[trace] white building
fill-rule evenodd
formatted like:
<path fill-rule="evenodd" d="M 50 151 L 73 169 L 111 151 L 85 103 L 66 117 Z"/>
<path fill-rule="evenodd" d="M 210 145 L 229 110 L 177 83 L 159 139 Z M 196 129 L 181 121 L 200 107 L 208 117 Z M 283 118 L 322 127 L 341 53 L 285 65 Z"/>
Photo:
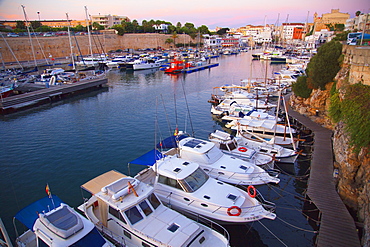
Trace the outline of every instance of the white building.
<path fill-rule="evenodd" d="M 304 28 L 305 26 L 305 24 L 301 23 L 282 23 L 281 38 L 284 40 L 291 40 L 293 39 L 294 29 L 297 28 Z"/>
<path fill-rule="evenodd" d="M 205 47 L 212 48 L 220 48 L 222 45 L 222 38 L 217 36 L 211 35 L 213 36 L 211 36 L 207 34 L 203 35 L 203 42 Z"/>
<path fill-rule="evenodd" d="M 122 21 L 130 21 L 130 19 L 129 18 L 125 16 L 110 15 L 102 15 L 98 14 L 100 15 L 91 15 L 92 21 L 93 24 L 95 22 L 105 27 L 105 29 L 106 29 L 115 25 L 121 24 Z"/>
<path fill-rule="evenodd" d="M 156 31 L 163 33 L 168 33 L 168 29 L 169 25 L 167 24 L 162 24 L 158 25 L 153 25 L 153 27 L 154 27 Z"/>

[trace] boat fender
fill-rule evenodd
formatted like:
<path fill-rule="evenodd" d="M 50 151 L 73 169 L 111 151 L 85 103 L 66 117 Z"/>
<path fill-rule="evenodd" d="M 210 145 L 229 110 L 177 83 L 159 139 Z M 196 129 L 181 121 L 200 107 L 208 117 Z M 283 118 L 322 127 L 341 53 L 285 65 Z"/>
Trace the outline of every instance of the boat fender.
<path fill-rule="evenodd" d="M 55 85 L 56 79 L 56 77 L 54 76 L 52 76 L 49 82 L 50 85 Z"/>
<path fill-rule="evenodd" d="M 239 216 L 241 214 L 242 210 L 237 206 L 230 206 L 232 207 L 228 208 L 227 213 L 229 216 Z M 230 212 L 233 210 L 237 210 L 236 211 L 235 213 Z"/>
<path fill-rule="evenodd" d="M 237 149 L 241 152 L 246 152 L 248 149 L 245 147 L 240 147 Z"/>
<path fill-rule="evenodd" d="M 255 198 L 257 193 L 257 192 L 254 186 L 253 185 L 249 185 L 247 188 L 248 195 L 252 198 Z M 251 191 L 252 190 L 254 191 Z"/>

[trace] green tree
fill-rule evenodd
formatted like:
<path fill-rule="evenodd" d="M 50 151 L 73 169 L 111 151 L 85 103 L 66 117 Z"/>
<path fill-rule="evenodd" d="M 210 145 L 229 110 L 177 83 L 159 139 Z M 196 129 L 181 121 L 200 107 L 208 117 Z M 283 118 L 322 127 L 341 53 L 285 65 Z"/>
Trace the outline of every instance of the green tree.
<path fill-rule="evenodd" d="M 176 34 L 176 30 L 172 35 L 173 42 L 176 46 L 176 40 L 178 37 L 177 32 Z"/>
<path fill-rule="evenodd" d="M 105 29 L 104 26 L 103 26 L 96 22 L 93 22 L 92 24 L 93 30 L 104 30 Z"/>
<path fill-rule="evenodd" d="M 292 84 L 292 89 L 295 95 L 303 98 L 307 98 L 310 97 L 312 90 L 313 89 L 310 89 L 307 83 L 307 77 L 305 76 L 301 76 L 299 77 L 298 77 L 297 81 Z"/>
<path fill-rule="evenodd" d="M 122 34 L 123 36 L 125 31 L 122 25 L 117 24 L 115 25 L 114 25 L 110 28 L 116 30 L 118 35 L 122 36 Z"/>
<path fill-rule="evenodd" d="M 226 34 L 228 30 L 229 31 L 231 29 L 228 28 L 222 28 L 216 32 L 218 35 L 222 36 Z"/>
<path fill-rule="evenodd" d="M 210 32 L 207 26 L 203 25 L 199 27 L 198 26 L 197 31 L 201 34 L 210 34 Z"/>
<path fill-rule="evenodd" d="M 25 30 L 26 28 L 25 22 L 23 21 L 16 21 L 16 29 L 21 29 Z"/>
<path fill-rule="evenodd" d="M 346 31 L 344 32 L 343 32 L 336 34 L 334 38 L 331 40 L 340 41 L 346 41 L 347 39 L 348 33 L 350 33 L 350 31 Z"/>
<path fill-rule="evenodd" d="M 361 14 L 361 11 L 356 11 L 355 15 L 358 16 Z"/>
<path fill-rule="evenodd" d="M 79 32 L 85 31 L 87 29 L 83 26 L 81 25 L 77 25 L 74 27 L 74 31 Z"/>
<path fill-rule="evenodd" d="M 31 26 L 34 30 L 42 26 L 41 22 L 37 21 L 32 21 L 30 22 Z"/>
<path fill-rule="evenodd" d="M 334 78 L 338 72 L 340 68 L 340 59 L 342 52 L 342 43 L 335 41 L 331 41 L 326 43 L 319 48 L 317 54 L 311 58 L 306 70 L 308 87 L 317 88 L 324 90 L 327 83 L 332 82 Z"/>

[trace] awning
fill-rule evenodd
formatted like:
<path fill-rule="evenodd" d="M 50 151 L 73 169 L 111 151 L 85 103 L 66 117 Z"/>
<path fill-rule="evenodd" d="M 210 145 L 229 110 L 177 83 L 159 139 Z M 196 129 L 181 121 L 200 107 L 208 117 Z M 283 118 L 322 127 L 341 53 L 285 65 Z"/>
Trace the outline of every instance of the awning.
<path fill-rule="evenodd" d="M 33 203 L 19 211 L 15 216 L 15 218 L 19 220 L 21 222 L 28 228 L 32 230 L 35 222 L 39 217 L 38 214 L 44 212 L 48 212 L 60 206 L 63 201 L 55 195 L 52 195 L 52 198 L 49 198 L 49 196 L 47 196 Z"/>
<path fill-rule="evenodd" d="M 154 149 L 150 151 L 141 156 L 134 160 L 128 163 L 132 164 L 136 164 L 141 165 L 151 166 L 156 163 L 157 160 L 161 159 L 166 156 L 159 151 L 155 149 Z"/>
<path fill-rule="evenodd" d="M 81 186 L 84 189 L 89 192 L 93 194 L 95 194 L 101 191 L 101 187 L 102 188 L 111 183 L 119 179 L 127 176 L 121 173 L 114 170 L 111 170 L 87 182 Z"/>

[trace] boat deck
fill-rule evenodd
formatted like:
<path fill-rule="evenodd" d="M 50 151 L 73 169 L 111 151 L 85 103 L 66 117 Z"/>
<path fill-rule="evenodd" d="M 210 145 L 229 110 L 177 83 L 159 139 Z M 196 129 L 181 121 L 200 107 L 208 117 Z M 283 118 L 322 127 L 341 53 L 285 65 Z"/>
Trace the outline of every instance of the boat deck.
<path fill-rule="evenodd" d="M 354 220 L 347 209 L 336 190 L 333 174 L 333 166 L 332 135 L 332 131 L 314 122 L 307 117 L 296 112 L 288 106 L 288 114 L 306 127 L 314 132 L 314 141 L 311 165 L 310 178 L 309 176 L 307 194 L 321 212 L 321 218 L 319 228 L 319 232 L 317 240 L 317 246 L 341 246 L 345 247 L 350 246 L 361 246 L 358 234 L 356 229 Z M 285 101 L 288 102 L 288 97 Z"/>
<path fill-rule="evenodd" d="M 84 90 L 95 87 L 100 87 L 108 82 L 108 79 L 104 77 L 105 78 L 101 78 L 86 80 L 70 84 L 65 84 L 57 86 L 52 86 L 48 88 L 45 88 L 34 91 L 21 94 L 1 99 L 0 106 L 0 111 L 3 115 L 9 113 L 28 107 L 58 100 L 67 95 L 75 94 L 76 92 Z"/>
<path fill-rule="evenodd" d="M 191 73 L 193 72 L 202 70 L 207 69 L 218 66 L 220 64 L 216 63 L 211 63 L 204 65 L 200 66 L 192 67 L 184 69 L 181 70 L 182 73 Z"/>

